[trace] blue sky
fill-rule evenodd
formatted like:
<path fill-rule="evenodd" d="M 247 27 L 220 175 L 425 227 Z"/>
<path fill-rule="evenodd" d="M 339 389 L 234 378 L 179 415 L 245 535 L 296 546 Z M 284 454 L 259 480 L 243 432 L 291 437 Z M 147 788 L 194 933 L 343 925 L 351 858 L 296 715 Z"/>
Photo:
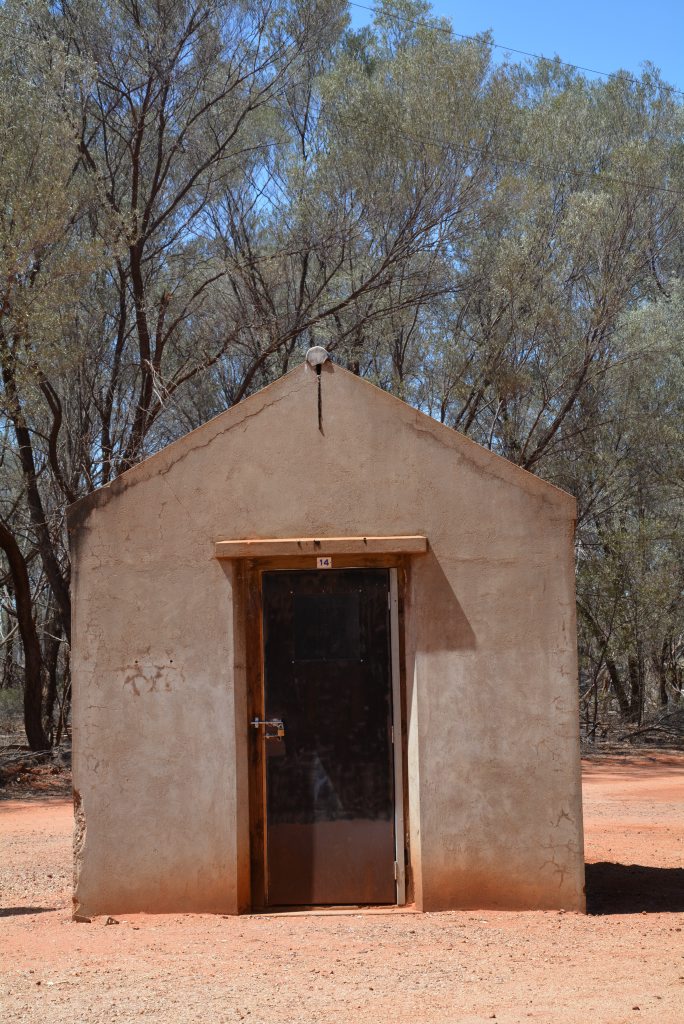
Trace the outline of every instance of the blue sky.
<path fill-rule="evenodd" d="M 659 67 L 665 80 L 684 90 L 684 0 L 620 0 L 575 0 L 571 3 L 563 4 L 549 0 L 492 0 L 484 4 L 465 3 L 461 0 L 435 0 L 432 6 L 436 14 L 450 18 L 456 32 L 471 35 L 491 28 L 496 42 L 510 47 L 550 56 L 557 55 L 568 62 L 608 72 L 622 68 L 639 75 L 641 64 L 648 59 Z M 366 23 L 372 17 L 368 12 L 351 7 L 354 25 Z M 373 6 L 373 0 L 360 0 L 368 6 Z"/>

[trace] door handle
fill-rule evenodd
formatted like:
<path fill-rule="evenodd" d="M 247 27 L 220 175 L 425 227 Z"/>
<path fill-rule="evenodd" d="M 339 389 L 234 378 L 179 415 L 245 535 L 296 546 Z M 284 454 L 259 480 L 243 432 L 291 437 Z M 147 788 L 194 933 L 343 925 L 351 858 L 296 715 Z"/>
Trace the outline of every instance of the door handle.
<path fill-rule="evenodd" d="M 278 719 L 264 720 L 255 717 L 251 720 L 250 724 L 254 729 L 258 729 L 264 726 L 264 739 L 283 738 L 285 734 L 284 724 L 282 720 Z M 268 731 L 269 727 L 276 730 L 275 733 Z"/>

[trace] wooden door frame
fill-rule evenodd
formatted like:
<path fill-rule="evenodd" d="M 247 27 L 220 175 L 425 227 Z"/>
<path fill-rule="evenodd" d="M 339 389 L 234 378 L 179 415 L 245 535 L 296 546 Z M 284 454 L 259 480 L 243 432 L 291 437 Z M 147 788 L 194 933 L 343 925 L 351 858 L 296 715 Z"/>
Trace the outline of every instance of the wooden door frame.
<path fill-rule="evenodd" d="M 266 868 L 267 860 L 266 823 L 266 769 L 265 744 L 254 741 L 256 734 L 249 724 L 253 718 L 264 719 L 264 669 L 262 576 L 264 572 L 316 570 L 316 559 L 310 556 L 281 556 L 242 560 L 240 599 L 243 611 L 246 664 L 248 755 L 249 828 L 251 911 L 266 910 Z M 335 555 L 333 569 L 390 569 L 390 663 L 394 740 L 393 746 L 397 904 L 402 905 L 411 899 L 408 799 L 406 692 L 404 635 L 405 599 L 410 560 L 400 555 Z"/>

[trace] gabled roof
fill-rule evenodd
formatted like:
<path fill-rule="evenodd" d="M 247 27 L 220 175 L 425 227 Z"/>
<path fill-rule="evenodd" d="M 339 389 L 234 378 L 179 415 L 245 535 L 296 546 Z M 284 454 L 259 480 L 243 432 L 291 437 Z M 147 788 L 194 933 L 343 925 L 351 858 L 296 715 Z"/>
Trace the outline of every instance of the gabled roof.
<path fill-rule="evenodd" d="M 158 473 L 164 473 L 193 450 L 210 444 L 215 438 L 241 426 L 270 406 L 294 395 L 311 384 L 312 369 L 305 362 L 276 381 L 218 415 L 125 472 L 104 486 L 83 497 L 68 508 L 69 530 L 75 530 L 93 510 L 106 504 L 110 499 Z M 375 403 L 386 403 L 398 421 L 432 437 L 437 444 L 450 448 L 478 466 L 486 473 L 531 493 L 535 493 L 559 508 L 572 520 L 576 515 L 576 500 L 565 491 L 512 463 L 450 427 L 444 425 L 366 380 L 337 365 L 327 362 L 323 369 L 325 379 L 339 375 L 362 393 L 365 401 Z"/>

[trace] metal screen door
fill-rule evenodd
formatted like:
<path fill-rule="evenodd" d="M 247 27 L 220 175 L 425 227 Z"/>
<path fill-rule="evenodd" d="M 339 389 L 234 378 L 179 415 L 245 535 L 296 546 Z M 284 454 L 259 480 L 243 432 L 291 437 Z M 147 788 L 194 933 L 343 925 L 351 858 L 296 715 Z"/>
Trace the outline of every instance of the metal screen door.
<path fill-rule="evenodd" d="M 390 659 L 389 574 L 387 570 L 266 571 L 263 576 L 264 685 L 265 724 L 258 731 L 259 741 L 265 744 L 266 786 L 266 900 L 269 905 L 396 903 L 392 731 L 392 696 Z"/>

